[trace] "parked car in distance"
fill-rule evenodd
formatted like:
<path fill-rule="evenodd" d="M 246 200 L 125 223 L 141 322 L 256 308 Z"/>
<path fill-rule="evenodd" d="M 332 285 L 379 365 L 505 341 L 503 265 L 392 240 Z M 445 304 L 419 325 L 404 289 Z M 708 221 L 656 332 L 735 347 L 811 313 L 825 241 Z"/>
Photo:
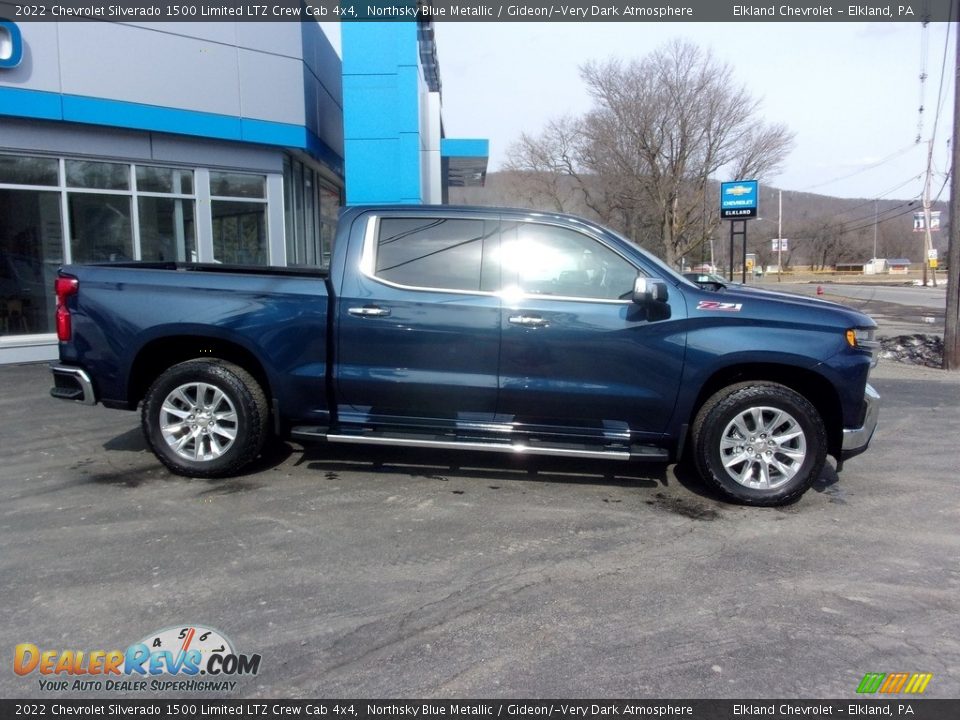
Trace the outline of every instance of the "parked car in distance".
<path fill-rule="evenodd" d="M 717 274 L 712 273 L 686 272 L 682 275 L 687 279 L 704 289 L 713 290 L 720 290 L 731 285 L 739 285 L 739 283 L 735 283 Z"/>

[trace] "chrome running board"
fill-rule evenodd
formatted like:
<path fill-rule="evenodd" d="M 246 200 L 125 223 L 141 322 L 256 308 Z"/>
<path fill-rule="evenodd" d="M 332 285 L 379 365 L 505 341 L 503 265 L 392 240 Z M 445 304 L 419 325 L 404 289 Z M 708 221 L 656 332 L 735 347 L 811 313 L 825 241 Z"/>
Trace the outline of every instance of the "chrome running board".
<path fill-rule="evenodd" d="M 517 442 L 461 440 L 448 438 L 380 433 L 352 434 L 330 434 L 319 428 L 299 426 L 292 429 L 292 436 L 297 439 L 318 440 L 341 444 L 368 445 L 433 449 L 438 450 L 459 450 L 481 452 L 493 452 L 543 456 L 626 461 L 633 460 L 647 460 L 666 461 L 670 458 L 666 449 L 649 446 L 633 446 L 629 449 L 608 449 L 581 444 L 567 444 L 532 442 Z"/>

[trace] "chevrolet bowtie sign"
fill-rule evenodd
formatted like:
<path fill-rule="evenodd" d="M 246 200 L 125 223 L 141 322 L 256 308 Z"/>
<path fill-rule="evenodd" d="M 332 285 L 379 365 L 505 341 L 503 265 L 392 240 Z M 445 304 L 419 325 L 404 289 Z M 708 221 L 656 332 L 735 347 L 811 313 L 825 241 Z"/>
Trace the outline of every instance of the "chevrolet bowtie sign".
<path fill-rule="evenodd" d="M 720 202 L 720 215 L 722 219 L 743 219 L 756 218 L 758 214 L 758 181 L 754 180 L 738 181 L 721 183 Z"/>
<path fill-rule="evenodd" d="M 8 69 L 17 67 L 20 63 L 23 55 L 23 43 L 19 28 L 16 24 L 8 20 L 0 18 L 0 69 Z"/>

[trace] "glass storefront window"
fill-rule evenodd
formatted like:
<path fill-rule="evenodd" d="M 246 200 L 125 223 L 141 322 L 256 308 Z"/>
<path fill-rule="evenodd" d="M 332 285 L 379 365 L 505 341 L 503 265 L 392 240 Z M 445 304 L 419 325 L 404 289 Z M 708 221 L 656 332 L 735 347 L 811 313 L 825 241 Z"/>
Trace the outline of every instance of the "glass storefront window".
<path fill-rule="evenodd" d="M 271 259 L 268 179 L 274 183 L 274 176 L 263 173 L 232 172 L 70 158 L 7 154 L 0 154 L 0 335 L 52 334 L 55 330 L 53 284 L 58 268 L 69 258 L 74 264 L 130 261 L 137 258 L 150 262 L 213 262 L 243 265 L 267 265 Z M 341 190 L 327 181 L 317 165 L 288 156 L 284 159 L 283 200 L 288 265 L 327 266 L 341 200 Z M 209 186 L 198 188 L 198 180 L 209 177 Z"/>
<path fill-rule="evenodd" d="M 234 201 L 213 200 L 211 203 L 214 257 L 216 262 L 228 264 L 255 265 L 267 265 L 266 205 L 261 203 Z"/>
<path fill-rule="evenodd" d="M 287 156 L 284 161 L 284 199 L 287 261 L 288 265 L 301 265 L 315 267 L 327 267 L 340 206 L 340 191 L 322 180 L 319 173 L 303 163 Z"/>
<path fill-rule="evenodd" d="M 198 262 L 195 235 L 194 210 L 194 201 L 185 199 L 141 196 L 138 201 L 141 259 L 145 261 L 163 261 Z"/>
<path fill-rule="evenodd" d="M 66 171 L 67 185 L 71 187 L 113 190 L 128 190 L 130 181 L 129 174 L 129 165 L 124 164 L 86 161 L 66 160 Z"/>
<path fill-rule="evenodd" d="M 215 196 L 264 199 L 265 195 L 265 177 L 261 175 L 236 173 L 210 172 L 210 195 Z"/>
<path fill-rule="evenodd" d="M 193 172 L 189 170 L 149 166 L 136 166 L 136 173 L 137 188 L 139 192 L 193 195 Z"/>
<path fill-rule="evenodd" d="M 321 267 L 328 267 L 333 245 L 341 203 L 341 196 L 340 191 L 321 183 L 319 190 L 320 198 L 320 217 Z"/>
<path fill-rule="evenodd" d="M 0 183 L 28 185 L 37 185 L 54 186 L 58 185 L 58 160 L 49 158 L 0 156 Z"/>
<path fill-rule="evenodd" d="M 52 290 L 57 269 L 62 262 L 62 229 L 60 219 L 60 192 L 54 191 L 0 189 L 0 335 L 34 334 L 54 332 L 54 301 Z"/>
<path fill-rule="evenodd" d="M 72 263 L 129 261 L 133 259 L 133 243 L 131 221 L 131 200 L 130 196 L 68 192 L 69 224 L 71 235 L 71 245 Z"/>

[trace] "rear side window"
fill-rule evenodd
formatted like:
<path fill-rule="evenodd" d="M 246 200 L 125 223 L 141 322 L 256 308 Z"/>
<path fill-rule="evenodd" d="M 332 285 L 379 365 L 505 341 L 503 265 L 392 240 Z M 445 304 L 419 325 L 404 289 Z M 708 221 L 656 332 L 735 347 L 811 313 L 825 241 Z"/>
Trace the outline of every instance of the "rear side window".
<path fill-rule="evenodd" d="M 377 240 L 375 274 L 378 278 L 397 284 L 411 287 L 468 291 L 490 291 L 500 279 L 492 276 L 492 265 L 484 269 L 484 260 L 497 236 L 497 223 L 474 219 L 434 218 L 380 218 Z"/>

